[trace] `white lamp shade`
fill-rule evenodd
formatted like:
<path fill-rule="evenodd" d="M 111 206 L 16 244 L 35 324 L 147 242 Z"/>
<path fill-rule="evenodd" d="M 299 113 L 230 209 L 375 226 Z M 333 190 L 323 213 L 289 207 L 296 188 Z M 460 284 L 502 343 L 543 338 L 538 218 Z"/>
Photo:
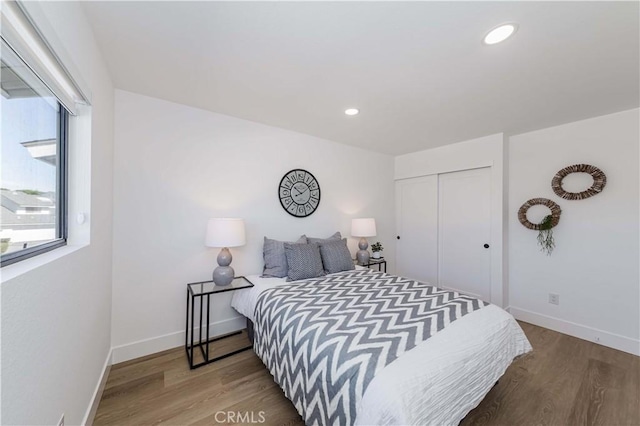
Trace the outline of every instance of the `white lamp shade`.
<path fill-rule="evenodd" d="M 355 237 L 372 237 L 377 235 L 375 220 L 374 218 L 357 218 L 352 220 L 351 235 Z"/>
<path fill-rule="evenodd" d="M 212 218 L 208 220 L 205 244 L 207 247 L 233 247 L 245 245 L 246 241 L 244 221 L 243 219 L 235 218 Z"/>

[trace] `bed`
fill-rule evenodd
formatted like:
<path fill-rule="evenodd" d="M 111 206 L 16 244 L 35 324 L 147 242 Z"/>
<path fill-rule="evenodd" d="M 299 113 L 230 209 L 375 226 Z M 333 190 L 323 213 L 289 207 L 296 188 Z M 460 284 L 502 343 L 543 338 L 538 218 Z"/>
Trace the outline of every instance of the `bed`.
<path fill-rule="evenodd" d="M 457 425 L 484 397 L 504 373 L 513 359 L 532 350 L 528 340 L 512 316 L 500 308 L 469 296 L 382 272 L 360 268 L 317 278 L 288 282 L 283 278 L 262 278 L 256 275 L 246 277 L 254 284 L 253 288 L 234 292 L 231 306 L 247 318 L 255 351 L 308 425 L 435 424 Z"/>

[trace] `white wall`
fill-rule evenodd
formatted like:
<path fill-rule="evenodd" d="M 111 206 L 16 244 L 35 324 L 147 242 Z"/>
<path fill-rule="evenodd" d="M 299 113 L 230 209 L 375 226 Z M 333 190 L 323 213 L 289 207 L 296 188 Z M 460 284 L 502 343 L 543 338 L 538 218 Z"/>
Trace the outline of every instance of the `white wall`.
<path fill-rule="evenodd" d="M 492 233 L 501 228 L 500 236 L 493 237 L 492 250 L 497 247 L 496 240 L 500 237 L 504 244 L 501 268 L 503 272 L 502 296 L 503 306 L 509 306 L 515 317 L 532 323 L 640 355 L 639 331 L 640 327 L 639 232 L 639 113 L 637 109 L 510 137 L 505 144 L 501 134 L 396 157 L 395 162 L 395 180 L 491 165 L 496 167 L 494 179 L 494 211 L 501 206 L 503 213 L 493 227 Z M 560 168 L 577 163 L 586 163 L 598 166 L 607 174 L 608 183 L 603 193 L 584 201 L 566 201 L 556 196 L 550 186 L 552 177 Z M 549 198 L 561 205 L 563 212 L 560 225 L 553 230 L 558 246 L 550 257 L 540 252 L 536 242 L 536 233 L 523 227 L 517 219 L 517 212 L 522 203 L 533 197 Z M 579 191 L 591 184 L 589 177 L 574 175 L 564 181 L 568 190 Z M 539 221 L 547 213 L 544 208 L 531 208 L 530 216 L 531 221 Z M 548 304 L 548 293 L 560 294 L 560 306 Z M 492 277 L 497 277 L 498 269 L 492 269 Z"/>
<path fill-rule="evenodd" d="M 510 137 L 509 146 L 510 191 L 509 200 L 509 223 L 510 303 L 515 317 L 589 340 L 600 339 L 601 343 L 640 355 L 639 344 L 640 325 L 639 240 L 639 110 L 636 109 Z M 555 173 L 563 167 L 579 163 L 592 164 L 607 174 L 607 185 L 602 193 L 589 199 L 578 201 L 563 200 L 553 193 L 550 184 Z M 536 240 L 536 232 L 524 228 L 517 219 L 517 212 L 522 203 L 533 197 L 549 198 L 560 205 L 562 212 L 560 224 L 553 230 L 557 246 L 550 257 L 540 252 Z M 591 185 L 591 178 L 581 180 L 579 174 L 565 180 L 569 189 L 577 192 Z M 539 221 L 549 210 L 531 208 L 530 220 Z M 560 306 L 548 304 L 548 293 L 560 294 Z"/>
<path fill-rule="evenodd" d="M 483 167 L 491 167 L 491 189 L 492 193 L 491 208 L 491 302 L 500 306 L 506 306 L 505 273 L 504 265 L 506 253 L 503 224 L 505 197 L 503 188 L 505 184 L 504 147 L 504 139 L 503 134 L 498 134 L 400 156 L 395 158 L 395 179 L 398 180 Z"/>
<path fill-rule="evenodd" d="M 292 240 L 304 233 L 310 236 L 328 236 L 337 230 L 349 237 L 351 217 L 376 217 L 379 236 L 369 240 L 382 242 L 392 271 L 394 255 L 394 222 L 393 157 L 383 155 L 297 133 L 118 90 L 116 94 L 113 278 L 112 340 L 116 362 L 184 344 L 185 283 L 210 279 L 219 250 L 203 247 L 207 219 L 211 217 L 241 217 L 246 220 L 247 246 L 232 249 L 236 273 L 245 275 L 260 273 L 262 268 L 262 240 L 264 236 Z M 308 169 L 319 180 L 322 193 L 319 209 L 307 218 L 293 218 L 281 208 L 277 195 L 278 184 L 284 173 L 294 168 Z M 245 327 L 230 306 L 231 293 L 216 296 L 211 322 L 216 324 L 213 334 Z M 355 255 L 356 239 L 350 239 L 351 250 Z"/>
<path fill-rule="evenodd" d="M 70 206 L 73 211 L 92 212 L 83 230 L 72 225 L 71 245 L 2 269 L 2 424 L 57 424 L 64 411 L 67 424 L 79 424 L 83 422 L 110 350 L 111 294 L 113 86 L 80 4 L 76 2 L 45 2 L 29 4 L 39 9 L 38 19 L 47 19 L 47 28 L 56 30 L 58 41 L 65 46 L 67 55 L 74 60 L 76 69 L 92 91 L 93 118 L 79 117 L 73 126 L 84 135 L 73 140 L 70 150 L 72 169 L 70 173 Z"/>

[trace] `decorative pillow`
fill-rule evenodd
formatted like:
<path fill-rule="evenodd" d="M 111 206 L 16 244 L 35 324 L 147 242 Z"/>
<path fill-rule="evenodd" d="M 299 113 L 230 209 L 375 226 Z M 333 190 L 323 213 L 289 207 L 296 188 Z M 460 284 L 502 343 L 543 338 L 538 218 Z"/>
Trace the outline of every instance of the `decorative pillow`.
<path fill-rule="evenodd" d="M 294 281 L 303 279 L 320 277 L 325 275 L 318 243 L 301 244 L 284 243 L 285 253 L 288 266 L 288 276 L 287 281 Z"/>
<path fill-rule="evenodd" d="M 342 238 L 341 233 L 339 232 L 334 233 L 334 234 L 327 238 L 319 238 L 307 237 L 308 243 L 316 243 L 320 244 L 327 241 L 332 241 L 341 240 Z"/>
<path fill-rule="evenodd" d="M 320 244 L 320 252 L 323 265 L 326 274 L 328 274 L 355 269 L 355 266 L 348 248 L 346 238 L 344 239 L 335 241 L 331 240 L 328 240 Z"/>
<path fill-rule="evenodd" d="M 286 277 L 288 269 L 284 246 L 285 242 L 271 239 L 264 237 L 263 253 L 264 263 L 264 267 L 262 277 L 277 277 L 279 278 Z M 307 238 L 303 235 L 295 242 L 298 244 L 307 244 Z"/>

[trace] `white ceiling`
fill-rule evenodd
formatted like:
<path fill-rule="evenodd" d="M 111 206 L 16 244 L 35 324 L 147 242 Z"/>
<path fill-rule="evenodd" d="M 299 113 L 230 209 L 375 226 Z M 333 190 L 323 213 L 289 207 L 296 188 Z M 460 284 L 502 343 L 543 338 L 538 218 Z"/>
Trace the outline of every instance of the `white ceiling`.
<path fill-rule="evenodd" d="M 256 2 L 145 2 L 85 2 L 85 8 L 118 88 L 391 154 L 401 154 L 499 132 L 514 134 L 627 109 L 639 107 L 639 2 Z M 515 36 L 501 44 L 486 46 L 480 42 L 487 31 L 503 22 L 517 22 L 520 27 Z M 362 114 L 348 118 L 343 112 L 346 107 L 358 107 Z"/>

